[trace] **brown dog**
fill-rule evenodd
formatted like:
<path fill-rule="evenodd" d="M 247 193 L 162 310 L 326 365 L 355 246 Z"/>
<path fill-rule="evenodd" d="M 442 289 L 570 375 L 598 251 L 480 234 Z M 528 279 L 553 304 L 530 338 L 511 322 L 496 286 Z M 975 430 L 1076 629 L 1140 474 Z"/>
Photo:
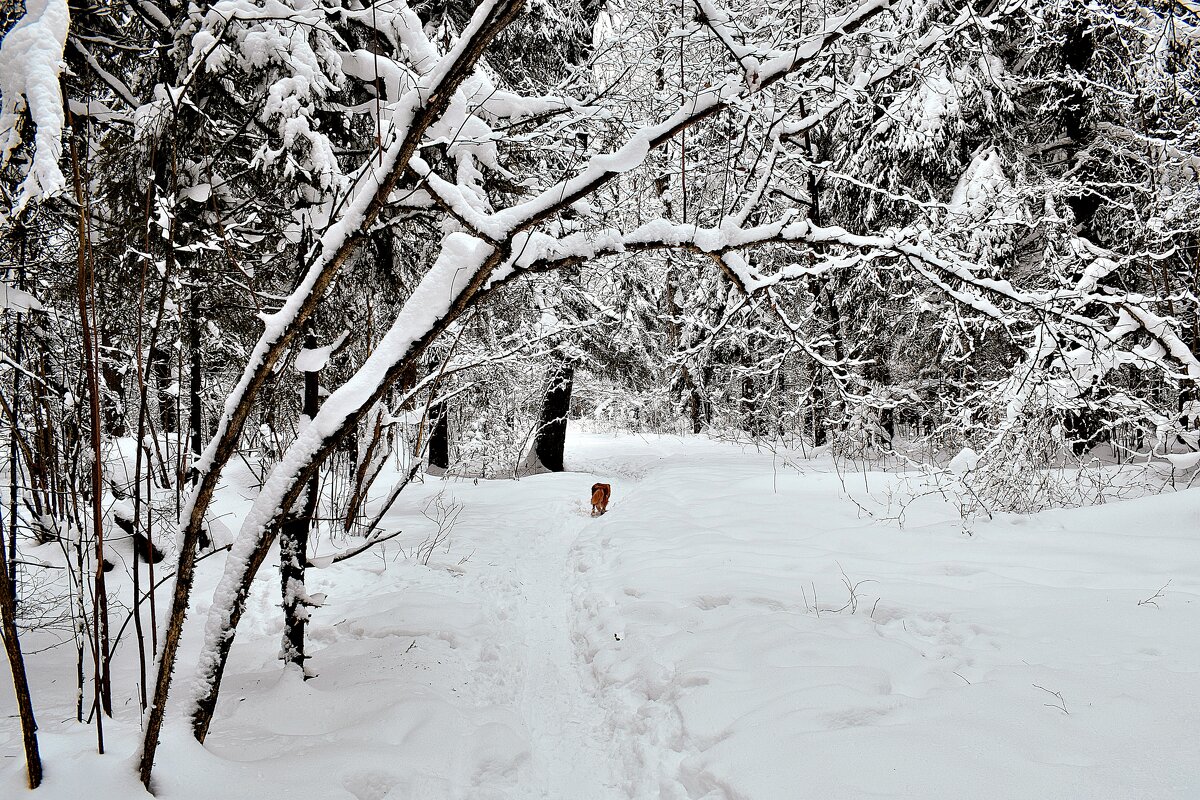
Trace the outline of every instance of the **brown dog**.
<path fill-rule="evenodd" d="M 603 483 L 595 483 L 592 488 L 591 505 L 592 503 L 592 516 L 599 516 L 606 512 L 608 503 L 611 495 L 611 485 Z"/>

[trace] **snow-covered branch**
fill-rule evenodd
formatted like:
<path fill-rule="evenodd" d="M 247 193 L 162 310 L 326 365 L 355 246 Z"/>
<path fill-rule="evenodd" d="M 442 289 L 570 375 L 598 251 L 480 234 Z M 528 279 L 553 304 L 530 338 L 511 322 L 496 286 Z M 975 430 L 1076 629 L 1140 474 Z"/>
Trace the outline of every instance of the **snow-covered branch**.
<path fill-rule="evenodd" d="M 52 196 L 64 188 L 66 180 L 59 166 L 62 149 L 61 139 L 65 122 L 59 79 L 63 66 L 63 55 L 69 24 L 69 12 L 66 0 L 25 0 L 25 13 L 0 41 L 0 166 L 6 165 L 21 141 L 22 116 L 27 108 L 36 130 L 32 147 L 32 156 L 22 181 L 11 201 L 11 214 L 18 215 L 29 204 Z"/>
<path fill-rule="evenodd" d="M 445 54 L 392 109 L 388 143 L 385 152 L 365 166 L 349 202 L 319 240 L 303 279 L 280 310 L 265 319 L 265 329 L 251 352 L 239 382 L 227 398 L 215 433 L 195 466 L 200 480 L 181 511 L 181 558 L 171 614 L 165 618 L 166 631 L 155 692 L 155 703 L 146 727 L 141 765 L 143 783 L 149 782 L 186 607 L 190 591 L 194 553 L 207 508 L 224 464 L 232 455 L 261 385 L 317 306 L 343 264 L 357 248 L 381 212 L 423 136 L 447 108 L 459 86 L 470 76 L 489 42 L 513 20 L 522 6 L 521 0 L 489 0 L 481 4 L 455 47 Z M 207 720 L 196 731 L 203 738 Z M 224 597 L 225 604 L 233 603 L 236 597 Z M 444 286 L 429 289 L 431 295 Z"/>

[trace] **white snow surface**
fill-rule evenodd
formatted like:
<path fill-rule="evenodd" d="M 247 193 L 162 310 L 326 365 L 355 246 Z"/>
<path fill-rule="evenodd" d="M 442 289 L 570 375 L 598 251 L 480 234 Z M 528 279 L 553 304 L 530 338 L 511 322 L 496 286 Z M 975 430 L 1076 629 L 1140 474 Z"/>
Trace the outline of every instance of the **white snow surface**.
<path fill-rule="evenodd" d="M 977 468 L 980 457 L 975 451 L 969 448 L 965 448 L 948 463 L 948 469 L 956 475 L 963 476 Z"/>
<path fill-rule="evenodd" d="M 916 478 L 881 472 L 840 477 L 828 460 L 795 461 L 709 439 L 590 434 L 570 430 L 566 473 L 476 483 L 429 478 L 402 494 L 382 527 L 406 532 L 383 549 L 310 574 L 307 591 L 327 595 L 310 626 L 311 681 L 283 672 L 277 659 L 280 625 L 278 573 L 263 568 L 240 631 L 206 747 L 191 741 L 176 712 L 160 751 L 155 789 L 165 800 L 310 798 L 525 800 L 884 798 L 1145 798 L 1189 800 L 1199 796 L 1200 575 L 1200 488 L 1077 510 L 999 516 L 964 534 L 954 505 L 933 494 L 909 505 L 904 527 L 885 520 L 888 499 Z M 96 756 L 93 730 L 73 723 L 73 664 L 67 647 L 43 652 L 34 634 L 26 642 L 47 778 L 35 796 L 24 789 L 19 730 L 9 683 L 0 680 L 0 798 L 143 798 L 129 755 L 138 743 L 135 647 L 126 640 L 115 657 L 116 718 L 105 725 L 110 755 Z M 215 557 L 199 564 L 191 624 L 184 638 L 176 704 L 185 692 L 220 567 Z M 425 566 L 409 555 L 432 532 L 421 512 L 439 491 L 463 506 L 459 521 Z M 214 511 L 231 520 L 244 517 L 255 492 L 248 467 L 230 465 Z M 589 486 L 598 479 L 614 486 L 608 515 L 589 517 Z M 55 564 L 49 545 L 28 554 Z M 317 555 L 339 548 L 322 539 Z"/>
<path fill-rule="evenodd" d="M 45 306 L 33 295 L 13 285 L 6 280 L 0 278 L 0 309 L 7 309 L 19 314 L 26 313 L 30 311 L 43 311 Z"/>

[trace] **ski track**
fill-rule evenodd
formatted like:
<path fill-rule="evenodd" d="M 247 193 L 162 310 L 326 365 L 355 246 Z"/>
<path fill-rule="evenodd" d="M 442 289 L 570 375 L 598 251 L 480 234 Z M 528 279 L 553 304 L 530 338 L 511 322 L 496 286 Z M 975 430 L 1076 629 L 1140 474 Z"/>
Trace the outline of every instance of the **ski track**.
<path fill-rule="evenodd" d="M 571 599 L 576 591 L 567 582 L 574 573 L 567 569 L 568 554 L 577 537 L 587 529 L 591 520 L 567 502 L 556 504 L 536 521 L 531 533 L 521 536 L 520 529 L 508 528 L 517 538 L 511 553 L 518 568 L 519 597 L 515 605 L 524 641 L 523 682 L 519 703 L 530 738 L 530 775 L 513 797 L 517 798 L 604 800 L 619 796 L 613 769 L 620 760 L 611 724 L 596 701 L 594 686 L 587 686 L 573 632 Z"/>

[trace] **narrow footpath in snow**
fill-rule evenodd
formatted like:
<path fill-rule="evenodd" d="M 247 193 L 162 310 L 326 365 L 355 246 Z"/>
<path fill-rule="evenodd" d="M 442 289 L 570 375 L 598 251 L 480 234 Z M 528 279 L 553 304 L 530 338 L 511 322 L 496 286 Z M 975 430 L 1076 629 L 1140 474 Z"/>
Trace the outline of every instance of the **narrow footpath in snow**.
<path fill-rule="evenodd" d="M 592 520 L 579 514 L 577 502 L 551 501 L 528 529 L 506 528 L 506 533 L 518 535 L 508 552 L 513 555 L 519 599 L 514 608 L 514 620 L 523 637 L 522 689 L 519 702 L 529 736 L 531 756 L 528 772 L 516 796 L 524 798 L 603 800 L 619 796 L 622 756 L 615 748 L 614 733 L 595 697 L 594 682 L 585 681 L 584 666 L 572 635 L 572 587 L 567 563 L 570 547 Z"/>

